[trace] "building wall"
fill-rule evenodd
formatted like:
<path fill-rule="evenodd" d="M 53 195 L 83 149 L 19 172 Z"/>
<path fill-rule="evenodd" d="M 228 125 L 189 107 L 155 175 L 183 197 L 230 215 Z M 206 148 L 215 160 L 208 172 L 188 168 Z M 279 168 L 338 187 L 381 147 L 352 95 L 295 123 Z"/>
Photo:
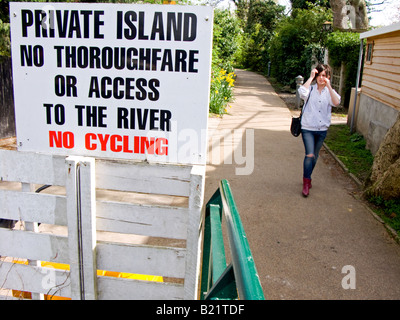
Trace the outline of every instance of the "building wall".
<path fill-rule="evenodd" d="M 367 140 L 367 147 L 375 154 L 386 133 L 393 125 L 400 110 L 400 30 L 371 37 L 367 39 L 367 46 L 365 54 L 364 67 L 362 78 L 362 84 L 356 124 L 357 131 L 361 133 Z M 370 52 L 368 52 L 368 45 L 370 45 Z"/>
<path fill-rule="evenodd" d="M 364 94 L 361 91 L 356 125 L 357 131 L 361 133 L 365 138 L 367 142 L 367 147 L 373 155 L 376 153 L 387 131 L 393 126 L 400 111 Z"/>
<path fill-rule="evenodd" d="M 366 57 L 364 63 L 364 69 L 362 79 L 362 91 L 363 93 L 400 111 L 400 34 L 400 29 L 399 31 L 374 37 L 367 38 L 367 48 Z M 371 60 L 367 62 L 368 44 L 372 44 L 372 52 Z"/>

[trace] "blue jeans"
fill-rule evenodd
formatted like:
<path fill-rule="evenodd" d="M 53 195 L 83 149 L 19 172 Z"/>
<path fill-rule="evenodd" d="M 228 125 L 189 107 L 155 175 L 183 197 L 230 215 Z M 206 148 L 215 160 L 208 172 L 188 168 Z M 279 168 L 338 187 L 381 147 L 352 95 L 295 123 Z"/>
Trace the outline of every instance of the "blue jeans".
<path fill-rule="evenodd" d="M 327 131 L 313 131 L 302 129 L 302 139 L 304 144 L 305 150 L 305 156 L 303 166 L 303 177 L 306 178 L 311 179 L 311 175 L 318 159 L 319 153 L 327 134 Z"/>

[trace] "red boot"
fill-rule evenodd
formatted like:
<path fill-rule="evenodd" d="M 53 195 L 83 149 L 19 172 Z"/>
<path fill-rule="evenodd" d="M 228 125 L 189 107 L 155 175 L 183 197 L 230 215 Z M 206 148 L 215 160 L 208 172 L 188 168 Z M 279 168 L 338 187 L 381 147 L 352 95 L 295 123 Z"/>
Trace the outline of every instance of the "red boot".
<path fill-rule="evenodd" d="M 311 182 L 311 179 L 305 178 L 303 178 L 303 188 L 302 193 L 304 197 L 307 197 L 309 194 L 309 190 Z"/>

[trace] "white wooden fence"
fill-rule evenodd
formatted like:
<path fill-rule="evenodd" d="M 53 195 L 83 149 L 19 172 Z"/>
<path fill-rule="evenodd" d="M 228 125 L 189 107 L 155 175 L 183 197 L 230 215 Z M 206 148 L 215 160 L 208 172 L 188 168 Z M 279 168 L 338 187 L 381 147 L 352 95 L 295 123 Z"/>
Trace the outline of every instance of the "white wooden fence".
<path fill-rule="evenodd" d="M 20 182 L 22 187 L 18 190 L 0 189 L 0 218 L 23 221 L 26 228 L 0 229 L 0 288 L 33 292 L 33 298 L 42 298 L 45 293 L 75 299 L 196 299 L 198 290 L 201 210 L 203 202 L 205 166 L 180 166 L 142 163 L 126 161 L 116 161 L 79 157 L 64 157 L 4 150 L 0 150 L 0 176 L 2 181 Z M 136 204 L 96 197 L 100 189 L 186 197 L 187 205 L 183 207 L 159 205 Z M 179 239 L 186 246 L 176 247 L 161 244 L 156 246 L 98 240 L 96 231 L 102 231 L 133 234 L 166 239 Z M 173 280 L 161 282 L 146 281 L 97 275 L 97 270 L 161 276 Z M 68 235 L 38 232 L 37 223 L 59 226 L 67 226 Z M 65 186 L 65 195 L 34 192 L 34 185 Z M 51 269 L 41 266 L 39 261 L 69 264 L 70 270 Z M 5 261 L 4 256 L 29 260 L 27 265 Z M 55 276 L 49 289 L 49 269 Z"/>

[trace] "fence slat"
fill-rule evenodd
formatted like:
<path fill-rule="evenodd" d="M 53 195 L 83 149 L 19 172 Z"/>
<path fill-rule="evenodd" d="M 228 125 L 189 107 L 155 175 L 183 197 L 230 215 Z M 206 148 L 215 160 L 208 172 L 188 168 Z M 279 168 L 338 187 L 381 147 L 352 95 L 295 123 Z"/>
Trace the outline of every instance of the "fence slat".
<path fill-rule="evenodd" d="M 0 265 L 0 281 L 2 285 L 2 288 L 12 289 L 22 291 L 34 292 L 65 297 L 70 297 L 71 293 L 70 291 L 69 270 L 59 270 L 52 268 L 39 267 L 22 264 L 3 261 Z"/>
<path fill-rule="evenodd" d="M 98 297 L 102 300 L 183 300 L 183 286 L 180 284 L 153 282 L 107 277 L 98 277 Z"/>
<path fill-rule="evenodd" d="M 0 190 L 0 206 L 2 209 L 0 213 L 1 218 L 8 219 L 36 222 L 65 226 L 67 225 L 66 216 L 66 196 L 45 194 L 29 192 L 28 193 L 24 192 L 8 190 Z"/>
<path fill-rule="evenodd" d="M 191 176 L 189 192 L 189 213 L 188 224 L 187 247 L 187 257 L 185 279 L 185 299 L 190 300 L 198 298 L 198 289 L 200 269 L 200 259 L 201 231 L 200 227 L 201 223 L 201 212 L 203 204 L 204 192 L 204 184 L 205 166 L 193 166 L 191 172 Z"/>
<path fill-rule="evenodd" d="M 68 227 L 69 261 L 71 273 L 71 299 L 90 300 L 97 299 L 96 268 L 96 215 L 95 192 L 95 159 L 82 157 L 68 157 L 66 160 L 67 181 L 66 185 L 67 197 L 67 205 Z"/>
<path fill-rule="evenodd" d="M 52 156 L 43 154 L 5 150 L 0 150 L 0 174 L 1 180 L 24 182 L 36 184 L 44 184 L 64 186 L 66 180 L 64 168 L 65 168 L 65 157 L 59 156 Z"/>
<path fill-rule="evenodd" d="M 184 208 L 157 206 L 137 205 L 124 203 L 104 201 L 97 201 L 97 230 L 113 232 L 136 234 L 154 237 L 162 237 L 176 239 L 186 239 L 187 233 L 188 208 Z"/>
<path fill-rule="evenodd" d="M 136 163 L 121 161 L 108 161 L 96 160 L 96 184 L 97 188 L 125 191 L 171 195 L 178 196 L 189 196 L 190 167 L 186 166 L 169 166 L 157 164 L 150 164 Z"/>
<path fill-rule="evenodd" d="M 130 273 L 171 277 L 180 278 L 184 278 L 185 272 L 185 263 L 186 249 L 138 245 L 133 245 L 98 241 L 97 248 L 97 263 L 98 269 L 105 270 Z"/>
<path fill-rule="evenodd" d="M 8 256 L 34 260 L 49 261 L 60 263 L 69 263 L 68 246 L 68 238 L 64 236 L 38 233 L 19 230 L 12 230 L 0 228 L 0 256 Z"/>
<path fill-rule="evenodd" d="M 156 237 L 162 237 L 176 239 L 186 239 L 188 212 L 188 208 L 161 206 L 139 205 L 129 203 L 106 201 L 97 201 L 97 230 L 102 231 L 135 234 Z M 38 193 L 14 191 L 10 190 L 0 190 L 0 218 L 44 223 L 54 225 L 67 226 L 66 209 L 66 197 L 61 195 L 42 194 Z"/>
<path fill-rule="evenodd" d="M 189 187 L 191 166 L 172 166 L 134 162 L 96 160 L 96 188 L 105 189 L 160 194 L 179 196 L 189 196 Z M 65 157 L 55 155 L 51 156 L 43 154 L 5 150 L 0 150 L 0 177 L 6 181 L 12 181 L 27 182 L 37 184 L 44 184 L 65 186 Z M 14 165 L 18 162 L 18 166 Z"/>

